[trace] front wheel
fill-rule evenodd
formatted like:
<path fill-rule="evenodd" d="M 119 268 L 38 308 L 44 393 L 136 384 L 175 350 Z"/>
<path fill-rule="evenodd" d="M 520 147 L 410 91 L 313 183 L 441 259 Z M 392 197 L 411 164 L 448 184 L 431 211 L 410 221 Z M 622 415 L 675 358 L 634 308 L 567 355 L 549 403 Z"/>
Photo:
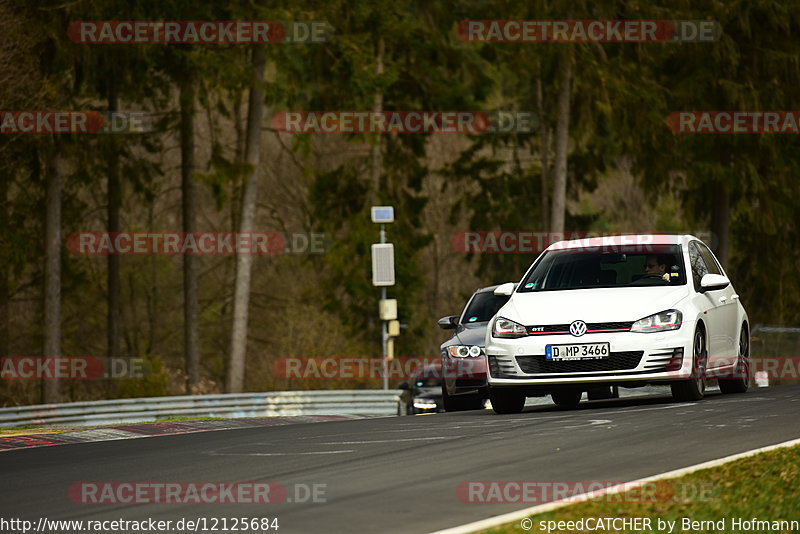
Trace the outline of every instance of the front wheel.
<path fill-rule="evenodd" d="M 524 407 L 525 403 L 526 397 L 523 391 L 513 388 L 489 388 L 490 401 L 494 412 L 498 414 L 511 414 L 520 413 Z"/>
<path fill-rule="evenodd" d="M 591 401 L 592 400 L 599 400 L 614 399 L 619 398 L 619 391 L 617 386 L 603 386 L 601 387 L 591 388 L 587 390 L 587 399 Z"/>
<path fill-rule="evenodd" d="M 738 360 L 731 379 L 726 379 L 720 378 L 718 381 L 720 391 L 725 394 L 736 393 L 743 393 L 747 391 L 749 387 L 750 377 L 750 363 L 749 334 L 746 325 L 743 324 L 740 335 Z"/>
<path fill-rule="evenodd" d="M 690 379 L 672 383 L 671 388 L 672 395 L 675 400 L 682 401 L 695 401 L 703 398 L 705 390 L 705 377 L 707 361 L 707 353 L 705 343 L 705 334 L 703 329 L 699 328 L 695 332 L 694 339 L 692 361 L 692 370 Z"/>
<path fill-rule="evenodd" d="M 551 397 L 554 403 L 560 408 L 571 409 L 578 406 L 582 397 L 583 392 L 579 390 L 565 390 L 551 393 Z"/>
<path fill-rule="evenodd" d="M 444 381 L 442 384 L 442 393 L 443 405 L 446 412 L 452 412 L 483 409 L 484 401 L 479 395 L 459 395 L 453 396 L 449 395 Z"/>

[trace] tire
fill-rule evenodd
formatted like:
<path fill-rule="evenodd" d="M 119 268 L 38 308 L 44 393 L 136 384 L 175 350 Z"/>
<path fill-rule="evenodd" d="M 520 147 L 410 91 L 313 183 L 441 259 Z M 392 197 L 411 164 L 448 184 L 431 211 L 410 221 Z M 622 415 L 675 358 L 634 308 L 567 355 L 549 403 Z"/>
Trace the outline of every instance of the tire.
<path fill-rule="evenodd" d="M 705 387 L 705 379 L 707 360 L 707 351 L 705 343 L 705 332 L 702 328 L 698 327 L 695 332 L 694 336 L 692 360 L 692 371 L 690 379 L 671 383 L 671 390 L 673 398 L 678 401 L 695 401 L 700 400 L 704 397 Z"/>
<path fill-rule="evenodd" d="M 746 324 L 743 324 L 740 332 L 739 349 L 737 364 L 734 371 L 734 377 L 729 379 L 719 379 L 718 382 L 720 390 L 724 394 L 743 393 L 747 391 L 749 387 L 751 370 L 750 356 L 749 333 Z"/>
<path fill-rule="evenodd" d="M 491 404 L 494 412 L 498 414 L 513 414 L 520 413 L 524 408 L 526 397 L 523 391 L 513 388 L 490 388 L 489 393 Z"/>
<path fill-rule="evenodd" d="M 551 397 L 553 401 L 559 408 L 570 409 L 577 407 L 582 397 L 583 392 L 578 390 L 565 390 L 551 393 Z"/>
<path fill-rule="evenodd" d="M 594 400 L 601 400 L 619 398 L 618 386 L 602 386 L 604 387 L 591 388 L 587 390 L 587 399 L 591 401 Z"/>
<path fill-rule="evenodd" d="M 478 395 L 466 395 L 452 396 L 448 394 L 446 386 L 443 381 L 442 386 L 442 395 L 444 410 L 447 412 L 452 412 L 483 409 L 485 400 Z"/>

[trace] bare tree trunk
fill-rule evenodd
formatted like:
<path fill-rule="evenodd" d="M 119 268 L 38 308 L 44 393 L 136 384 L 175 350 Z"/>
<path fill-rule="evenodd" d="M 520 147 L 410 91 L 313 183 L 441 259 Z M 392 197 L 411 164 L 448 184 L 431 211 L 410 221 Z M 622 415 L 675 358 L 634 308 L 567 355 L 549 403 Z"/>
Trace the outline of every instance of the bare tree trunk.
<path fill-rule="evenodd" d="M 570 92 L 572 73 L 571 56 L 567 55 L 562 61 L 561 68 L 561 83 L 558 95 L 557 110 L 558 114 L 555 133 L 555 155 L 553 185 L 553 192 L 551 216 L 551 226 L 550 231 L 559 232 L 564 231 L 565 217 L 565 209 L 567 177 L 567 159 L 569 135 Z"/>
<path fill-rule="evenodd" d="M 148 320 L 148 328 L 145 354 L 150 355 L 153 351 L 156 341 L 156 334 L 159 315 L 158 312 L 159 308 L 158 293 L 158 286 L 157 279 L 158 277 L 157 256 L 151 255 L 148 260 L 148 264 L 150 271 L 150 283 L 146 292 L 146 297 Z M 154 202 L 148 199 L 148 220 L 147 225 L 148 231 L 155 232 L 154 215 Z"/>
<path fill-rule="evenodd" d="M 237 91 L 232 94 L 234 127 L 236 134 L 236 139 L 234 159 L 237 163 L 245 162 L 246 130 L 246 121 L 242 119 L 242 114 L 244 95 L 244 91 Z M 229 203 L 230 208 L 228 213 L 230 228 L 238 227 L 241 210 L 242 193 L 241 188 L 242 177 L 240 173 L 234 173 L 229 184 L 231 199 Z M 224 280 L 226 291 L 228 287 L 235 286 L 235 256 L 232 260 L 227 257 L 224 261 Z M 227 315 L 232 304 L 225 292 L 220 313 L 223 317 Z"/>
<path fill-rule="evenodd" d="M 251 166 L 251 173 L 247 179 L 244 190 L 239 231 L 244 233 L 253 232 L 256 214 L 260 151 L 261 127 L 264 111 L 264 94 L 262 85 L 264 76 L 265 48 L 262 44 L 254 48 L 252 60 L 254 76 L 250 90 L 245 155 L 246 162 Z M 236 255 L 236 276 L 233 309 L 233 320 L 225 391 L 232 393 L 242 392 L 244 386 L 248 320 L 249 297 L 252 261 L 252 255 L 244 253 Z"/>
<path fill-rule="evenodd" d="M 10 278 L 11 274 L 10 263 L 10 258 L 4 257 L 0 266 L 0 356 L 7 356 L 9 353 L 10 339 L 10 315 L 9 311 L 10 305 Z M 0 177 L 0 232 L 10 232 L 9 221 L 8 198 L 8 192 L 10 175 Z M 11 236 L 3 235 L 3 241 L 10 242 L 7 238 Z"/>
<path fill-rule="evenodd" d="M 196 231 L 196 189 L 193 176 L 194 164 L 194 110 L 195 94 L 194 81 L 190 79 L 181 83 L 180 94 L 180 124 L 183 232 L 190 233 Z M 189 394 L 193 393 L 200 381 L 200 358 L 198 324 L 198 278 L 197 257 L 191 254 L 183 254 L 184 321 L 185 366 L 187 375 L 186 389 Z"/>
<path fill-rule="evenodd" d="M 60 339 L 61 317 L 61 264 L 60 260 L 61 244 L 61 202 L 64 168 L 65 164 L 58 152 L 60 148 L 57 144 L 55 153 L 47 171 L 46 190 L 45 247 L 44 291 L 44 358 L 52 359 L 61 357 Z M 44 391 L 44 403 L 55 403 L 59 401 L 60 393 L 60 384 L 57 378 L 45 380 Z"/>
<path fill-rule="evenodd" d="M 380 190 L 380 177 L 382 168 L 381 145 L 382 136 L 377 133 L 377 143 L 371 147 L 371 177 L 373 192 L 373 199 L 377 202 L 379 197 L 378 193 Z M 381 75 L 384 71 L 384 63 L 385 43 L 383 37 L 379 37 L 377 46 L 376 59 L 376 74 Z M 377 113 L 383 111 L 383 93 L 379 91 L 374 94 L 373 112 Z"/>
<path fill-rule="evenodd" d="M 120 347 L 121 332 L 120 328 L 121 304 L 120 257 L 116 254 L 108 254 L 107 259 L 107 284 L 108 288 L 107 303 L 107 357 L 110 359 L 119 357 L 121 352 Z M 121 190 L 119 167 L 119 156 L 117 148 L 116 136 L 109 134 L 107 141 L 109 143 L 107 193 L 107 232 L 120 232 Z M 116 85 L 112 79 L 110 83 L 108 101 L 109 112 L 113 113 L 118 110 L 118 95 Z M 111 396 L 113 392 L 113 382 L 110 378 L 106 383 L 107 396 Z"/>
<path fill-rule="evenodd" d="M 539 76 L 537 79 L 537 111 L 539 116 L 540 134 L 540 151 L 539 151 L 541 170 L 540 198 L 542 229 L 546 229 L 549 221 L 549 151 L 549 130 L 545 117 L 544 99 L 543 96 L 541 62 L 539 62 Z"/>
<path fill-rule="evenodd" d="M 729 250 L 730 199 L 730 195 L 724 188 L 719 186 L 712 196 L 711 222 L 712 240 L 710 244 L 714 249 L 715 255 L 724 268 L 728 268 Z"/>

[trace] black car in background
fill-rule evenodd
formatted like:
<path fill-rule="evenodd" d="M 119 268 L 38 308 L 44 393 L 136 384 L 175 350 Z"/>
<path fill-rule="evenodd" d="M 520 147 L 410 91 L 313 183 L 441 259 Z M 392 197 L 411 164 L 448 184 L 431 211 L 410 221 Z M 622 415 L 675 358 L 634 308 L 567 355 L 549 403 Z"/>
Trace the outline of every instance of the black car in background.
<path fill-rule="evenodd" d="M 499 286 L 495 285 L 476 290 L 467 303 L 461 315 L 444 317 L 437 322 L 441 329 L 454 329 L 453 336 L 441 345 L 442 365 L 442 382 L 441 389 L 442 401 L 445 411 L 456 411 L 482 409 L 488 396 L 487 377 L 487 362 L 484 349 L 486 332 L 489 322 L 497 312 L 508 300 L 509 296 L 494 295 L 494 289 Z"/>
<path fill-rule="evenodd" d="M 403 399 L 406 404 L 406 414 L 410 415 L 441 412 L 445 411 L 442 396 L 442 372 L 440 362 L 433 364 L 427 364 L 417 369 L 407 382 L 402 382 L 398 388 L 404 391 Z"/>

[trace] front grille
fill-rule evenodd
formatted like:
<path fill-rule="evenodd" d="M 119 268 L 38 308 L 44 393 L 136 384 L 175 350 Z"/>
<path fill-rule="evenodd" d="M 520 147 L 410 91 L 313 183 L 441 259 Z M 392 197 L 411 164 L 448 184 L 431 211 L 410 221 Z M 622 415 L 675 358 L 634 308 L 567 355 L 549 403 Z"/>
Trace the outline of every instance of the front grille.
<path fill-rule="evenodd" d="M 629 321 L 627 322 L 611 322 L 587 323 L 587 330 L 586 334 L 618 332 L 629 331 L 634 322 Z M 549 335 L 570 334 L 569 328 L 570 324 L 558 324 L 554 325 L 543 325 L 527 326 L 528 335 Z"/>
<path fill-rule="evenodd" d="M 530 374 L 567 373 L 626 370 L 637 368 L 643 355 L 643 351 L 626 351 L 624 352 L 612 352 L 607 358 L 592 360 L 561 360 L 555 361 L 546 359 L 545 355 L 535 355 L 517 356 L 516 360 L 523 373 Z"/>

